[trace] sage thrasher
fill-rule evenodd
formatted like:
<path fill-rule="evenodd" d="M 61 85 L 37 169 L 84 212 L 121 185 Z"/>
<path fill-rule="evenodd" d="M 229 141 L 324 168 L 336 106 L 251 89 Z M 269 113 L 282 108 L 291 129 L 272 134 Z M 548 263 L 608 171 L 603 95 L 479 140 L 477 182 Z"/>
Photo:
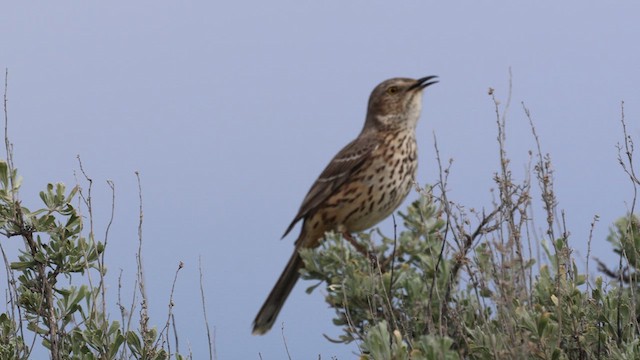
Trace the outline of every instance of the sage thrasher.
<path fill-rule="evenodd" d="M 299 277 L 299 271 L 304 265 L 299 253 L 300 249 L 318 247 L 328 230 L 340 232 L 359 250 L 364 249 L 354 241 L 349 233 L 362 231 L 374 226 L 393 212 L 405 198 L 412 187 L 417 166 L 417 149 L 415 131 L 422 105 L 422 90 L 438 82 L 435 76 L 428 76 L 417 80 L 406 78 L 392 78 L 381 83 L 371 92 L 364 126 L 358 137 L 341 150 L 330 162 L 308 192 L 297 214 L 282 237 L 287 235 L 298 221 L 303 220 L 301 231 L 296 241 L 293 253 L 283 272 L 258 313 L 253 323 L 253 334 L 263 334 L 271 329 L 283 305 Z"/>

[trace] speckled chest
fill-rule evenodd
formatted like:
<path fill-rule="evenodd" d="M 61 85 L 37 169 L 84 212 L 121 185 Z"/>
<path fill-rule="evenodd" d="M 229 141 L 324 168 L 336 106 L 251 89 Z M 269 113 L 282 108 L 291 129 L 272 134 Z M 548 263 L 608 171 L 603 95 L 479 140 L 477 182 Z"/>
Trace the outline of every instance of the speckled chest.
<path fill-rule="evenodd" d="M 352 185 L 358 194 L 354 194 L 357 201 L 342 206 L 350 208 L 342 222 L 350 231 L 362 231 L 374 226 L 388 216 L 399 206 L 409 193 L 414 181 L 417 164 L 417 146 L 413 132 L 387 133 L 381 145 L 372 153 L 370 165 L 362 168 L 357 181 Z"/>

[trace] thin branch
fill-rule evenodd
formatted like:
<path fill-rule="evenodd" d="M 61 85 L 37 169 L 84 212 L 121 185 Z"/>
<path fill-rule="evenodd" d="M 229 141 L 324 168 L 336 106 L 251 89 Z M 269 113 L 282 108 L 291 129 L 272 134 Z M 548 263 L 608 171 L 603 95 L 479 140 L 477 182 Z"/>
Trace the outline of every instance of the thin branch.
<path fill-rule="evenodd" d="M 143 210 L 143 202 L 140 175 L 138 171 L 135 172 L 138 184 L 139 206 L 138 241 L 138 252 L 136 253 L 137 267 L 137 284 L 141 297 L 140 322 L 140 329 L 143 339 L 145 349 L 148 345 L 148 335 L 150 331 L 148 327 L 149 316 L 148 315 L 148 299 L 146 294 L 144 276 L 144 272 L 142 258 L 142 248 L 143 238 L 142 234 L 144 213 Z"/>
<path fill-rule="evenodd" d="M 111 190 L 111 210 L 109 220 L 107 226 L 105 230 L 104 241 L 104 245 L 103 243 L 104 250 L 101 255 L 99 263 L 99 267 L 101 283 L 103 312 L 107 313 L 106 312 L 106 298 L 105 300 L 106 292 L 105 283 L 104 279 L 106 271 L 105 262 L 105 255 L 107 247 L 109 236 L 109 232 L 113 223 L 115 215 L 115 202 L 116 198 L 115 191 L 115 185 L 113 181 L 107 179 L 107 183 Z"/>
<path fill-rule="evenodd" d="M 5 70 L 4 97 L 4 119 L 5 141 L 5 145 L 7 157 L 7 162 L 9 174 L 9 178 L 11 191 L 11 195 L 14 202 L 18 200 L 16 192 L 14 191 L 13 174 L 14 170 L 13 157 L 13 146 L 9 140 L 8 129 L 8 124 L 9 120 L 8 113 L 8 67 Z"/>
<path fill-rule="evenodd" d="M 590 225 L 590 229 L 588 239 L 587 247 L 586 266 L 586 283 L 587 289 L 591 289 L 591 285 L 589 279 L 590 279 L 589 266 L 590 262 L 591 246 L 593 238 L 593 234 L 595 227 L 596 224 L 599 220 L 599 215 L 594 215 L 593 219 Z"/>
<path fill-rule="evenodd" d="M 168 306 L 168 315 L 167 320 L 165 326 L 159 334 L 156 343 L 158 345 L 163 336 L 163 334 L 166 330 L 166 336 L 168 340 L 169 337 L 169 331 L 171 322 L 173 315 L 173 308 L 175 304 L 173 298 L 175 291 L 175 287 L 180 270 L 184 267 L 184 262 L 180 261 L 176 270 L 172 284 Z M 178 341 L 177 334 L 174 333 L 175 337 L 176 347 L 176 353 L 179 353 L 178 345 Z M 171 350 L 170 341 L 167 340 L 167 344 L 168 352 L 169 356 L 171 356 Z"/>
<path fill-rule="evenodd" d="M 281 333 L 287 356 L 288 359 L 290 360 L 292 359 L 290 354 L 289 351 L 286 339 L 284 332 L 284 322 L 281 327 Z"/>
<path fill-rule="evenodd" d="M 201 256 L 200 255 L 198 260 L 199 270 L 199 283 L 200 287 L 202 308 L 203 312 L 208 342 L 209 358 L 210 360 L 217 359 L 217 355 L 215 351 L 215 347 L 213 345 L 210 329 L 209 323 L 207 315 L 205 297 L 203 281 L 203 276 Z"/>

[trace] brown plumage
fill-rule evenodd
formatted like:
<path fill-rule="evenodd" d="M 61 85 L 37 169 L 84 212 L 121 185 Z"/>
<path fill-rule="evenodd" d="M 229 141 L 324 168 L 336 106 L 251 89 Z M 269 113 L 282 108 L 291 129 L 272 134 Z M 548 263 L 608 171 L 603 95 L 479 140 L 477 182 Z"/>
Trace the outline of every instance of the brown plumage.
<path fill-rule="evenodd" d="M 417 152 L 415 129 L 420 114 L 422 101 L 422 90 L 428 86 L 437 83 L 433 75 L 416 80 L 407 78 L 396 78 L 387 80 L 378 85 L 370 95 L 367 114 L 364 126 L 358 137 L 342 149 L 330 162 L 308 192 L 297 214 L 282 237 L 287 235 L 298 221 L 303 220 L 302 228 L 290 260 L 255 318 L 253 325 L 253 334 L 263 334 L 270 330 L 288 296 L 299 277 L 299 271 L 304 265 L 299 253 L 300 249 L 317 247 L 327 231 L 336 231 L 347 233 L 363 231 L 375 225 L 393 212 L 403 201 L 411 189 L 417 166 Z"/>

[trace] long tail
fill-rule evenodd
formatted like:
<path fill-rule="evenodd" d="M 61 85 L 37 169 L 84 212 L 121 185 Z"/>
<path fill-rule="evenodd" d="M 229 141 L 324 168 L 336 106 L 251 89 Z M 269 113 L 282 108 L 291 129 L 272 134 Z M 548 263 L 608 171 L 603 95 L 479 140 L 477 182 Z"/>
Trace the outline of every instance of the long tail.
<path fill-rule="evenodd" d="M 302 260 L 298 252 L 297 246 L 290 259 L 278 280 L 256 316 L 253 323 L 252 335 L 263 335 L 271 329 L 281 309 L 299 277 L 299 270 L 303 264 Z"/>

